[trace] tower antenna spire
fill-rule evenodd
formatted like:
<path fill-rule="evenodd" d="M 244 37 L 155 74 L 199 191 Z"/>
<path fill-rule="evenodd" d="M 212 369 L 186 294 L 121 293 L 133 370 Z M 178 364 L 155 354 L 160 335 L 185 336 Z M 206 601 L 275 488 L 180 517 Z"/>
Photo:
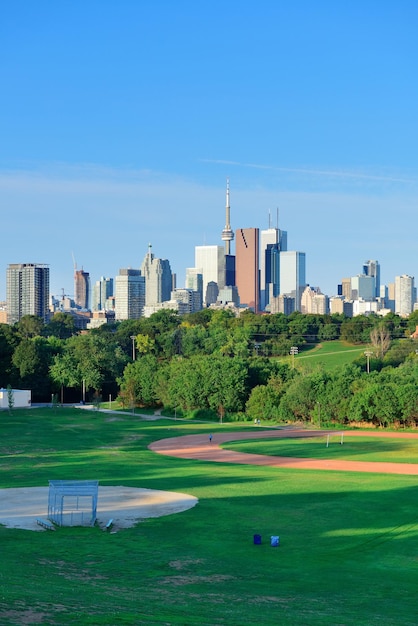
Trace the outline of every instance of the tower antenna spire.
<path fill-rule="evenodd" d="M 230 222 L 230 202 L 229 181 L 229 177 L 226 180 L 226 223 L 221 235 L 222 240 L 225 241 L 225 254 L 230 256 L 231 250 L 230 252 L 231 246 L 231 242 L 234 238 L 234 234 L 231 227 Z"/>

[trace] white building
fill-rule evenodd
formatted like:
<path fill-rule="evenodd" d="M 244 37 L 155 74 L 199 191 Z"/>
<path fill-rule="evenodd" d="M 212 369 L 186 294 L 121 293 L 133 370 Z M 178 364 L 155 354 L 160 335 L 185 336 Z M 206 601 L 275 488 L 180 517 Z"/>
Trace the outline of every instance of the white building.
<path fill-rule="evenodd" d="M 203 279 L 203 301 L 206 305 L 206 289 L 209 282 L 215 282 L 220 290 L 225 286 L 225 251 L 222 246 L 214 245 L 208 246 L 195 246 L 195 267 L 200 274 L 201 272 Z"/>
<path fill-rule="evenodd" d="M 301 297 L 301 312 L 304 314 L 311 314 L 324 315 L 329 312 L 329 301 L 328 297 L 324 294 L 322 294 L 319 288 L 313 288 L 308 285 L 304 290 Z"/>
<path fill-rule="evenodd" d="M 23 408 L 31 406 L 31 390 L 22 390 L 12 389 L 10 392 L 12 395 L 13 408 Z M 9 394 L 9 390 L 2 388 L 0 390 L 0 408 L 2 409 L 9 408 Z"/>
<path fill-rule="evenodd" d="M 401 316 L 409 316 L 413 310 L 415 299 L 414 277 L 405 275 L 395 277 L 395 313 Z"/>
<path fill-rule="evenodd" d="M 115 320 L 137 319 L 142 316 L 145 303 L 145 280 L 139 269 L 120 269 L 119 274 L 115 279 Z"/>
<path fill-rule="evenodd" d="M 280 295 L 286 295 L 292 297 L 295 302 L 295 310 L 301 311 L 301 296 L 306 284 L 306 257 L 305 252 L 291 251 L 280 252 Z"/>

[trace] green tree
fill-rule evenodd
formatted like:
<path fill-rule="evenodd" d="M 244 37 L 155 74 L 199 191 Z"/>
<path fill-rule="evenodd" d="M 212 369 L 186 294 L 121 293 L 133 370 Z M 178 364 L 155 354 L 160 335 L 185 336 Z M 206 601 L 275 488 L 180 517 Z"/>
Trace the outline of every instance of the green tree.
<path fill-rule="evenodd" d="M 338 339 L 339 335 L 339 328 L 336 324 L 328 323 L 320 326 L 318 334 L 318 339 L 321 341 L 329 341 Z"/>
<path fill-rule="evenodd" d="M 146 354 L 137 359 L 136 361 L 127 365 L 124 370 L 123 375 L 119 380 L 120 388 L 120 397 L 124 400 L 125 404 L 137 404 L 143 406 L 154 406 L 158 403 L 157 382 L 158 362 L 155 356 L 150 354 Z"/>
<path fill-rule="evenodd" d="M 86 334 L 73 336 L 67 340 L 62 354 L 57 355 L 51 368 L 51 375 L 56 382 L 65 386 L 82 389 L 83 381 L 87 391 L 91 389 L 97 394 L 101 393 L 105 384 L 115 386 L 117 378 L 121 376 L 124 368 L 129 359 L 114 339 L 97 333 Z"/>
<path fill-rule="evenodd" d="M 49 374 L 49 368 L 52 362 L 55 350 L 49 341 L 45 338 L 37 336 L 31 339 L 26 339 L 22 340 L 15 350 L 12 358 L 14 366 L 17 368 L 19 375 L 19 386 L 32 390 L 35 399 L 42 399 L 49 398 L 51 388 Z"/>
<path fill-rule="evenodd" d="M 279 390 L 271 384 L 266 385 L 259 385 L 253 388 L 247 401 L 245 407 L 246 415 L 252 420 L 279 420 L 279 407 L 280 399 L 282 395 Z"/>
<path fill-rule="evenodd" d="M 24 315 L 15 325 L 17 332 L 22 338 L 27 339 L 36 337 L 41 336 L 44 328 L 44 324 L 43 319 L 39 317 L 34 315 Z"/>
<path fill-rule="evenodd" d="M 56 312 L 53 316 L 49 322 L 45 325 L 44 332 L 45 336 L 54 336 L 60 339 L 66 339 L 70 337 L 77 332 L 76 330 L 73 316 L 71 314 L 62 312 Z"/>
<path fill-rule="evenodd" d="M 20 339 L 15 330 L 12 326 L 5 324 L 0 324 L 0 387 L 6 388 L 9 383 L 16 384 L 18 383 L 18 373 L 13 361 L 13 355 L 16 348 L 19 343 Z"/>
<path fill-rule="evenodd" d="M 372 316 L 366 316 L 360 315 L 352 318 L 348 318 L 344 320 L 341 326 L 341 339 L 353 344 L 366 343 L 370 340 L 370 333 L 375 321 Z"/>

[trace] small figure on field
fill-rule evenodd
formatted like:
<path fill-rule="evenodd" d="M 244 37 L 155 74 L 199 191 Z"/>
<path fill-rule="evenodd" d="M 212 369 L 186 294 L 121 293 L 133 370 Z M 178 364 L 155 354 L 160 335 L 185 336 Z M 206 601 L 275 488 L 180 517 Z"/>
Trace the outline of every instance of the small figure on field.
<path fill-rule="evenodd" d="M 212 434 L 209 434 L 209 441 L 211 444 L 212 440 Z"/>

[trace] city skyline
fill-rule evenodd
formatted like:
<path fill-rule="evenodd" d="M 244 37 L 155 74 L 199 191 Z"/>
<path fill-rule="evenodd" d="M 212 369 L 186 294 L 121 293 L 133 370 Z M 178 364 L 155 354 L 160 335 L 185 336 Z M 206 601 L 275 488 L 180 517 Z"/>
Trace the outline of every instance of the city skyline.
<path fill-rule="evenodd" d="M 416 151 L 418 89 L 414 78 L 418 49 L 414 30 L 418 6 L 407 0 L 400 7 L 387 2 L 345 6 L 323 1 L 313 4 L 306 0 L 288 4 L 269 1 L 240 3 L 239 8 L 215 1 L 210 6 L 166 3 L 83 3 L 76 0 L 71 6 L 36 6 L 26 0 L 4 8 L 0 28 L 1 66 L 4 97 L 0 103 L 0 200 L 5 234 L 0 252 L 0 300 L 5 300 L 7 266 L 12 263 L 44 263 L 50 266 L 51 294 L 73 294 L 73 256 L 94 282 L 102 276 L 116 277 L 120 268 L 139 268 L 150 242 L 158 258 L 168 259 L 179 287 L 185 286 L 185 269 L 193 266 L 196 245 L 222 245 L 221 233 L 225 225 L 225 184 L 230 179 L 230 226 L 235 233 L 239 228 L 268 229 L 270 218 L 289 234 L 288 249 L 306 253 L 306 282 L 333 296 L 343 277 L 359 274 L 365 259 L 379 259 L 382 285 L 394 281 L 395 276 L 418 275 L 415 238 L 417 224 L 418 158 Z"/>

